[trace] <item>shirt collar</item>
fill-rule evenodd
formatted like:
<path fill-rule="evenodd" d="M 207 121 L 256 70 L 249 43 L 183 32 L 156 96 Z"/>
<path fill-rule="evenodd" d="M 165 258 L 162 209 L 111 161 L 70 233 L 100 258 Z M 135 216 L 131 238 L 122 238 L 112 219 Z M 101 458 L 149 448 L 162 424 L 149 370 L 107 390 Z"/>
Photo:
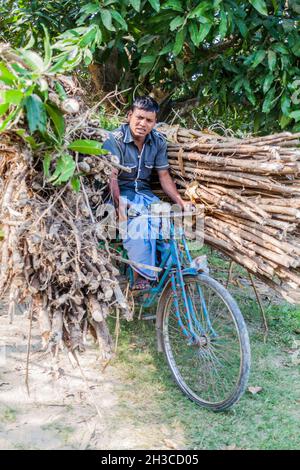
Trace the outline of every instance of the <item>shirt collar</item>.
<path fill-rule="evenodd" d="M 124 130 L 124 137 L 123 142 L 125 143 L 129 143 L 134 142 L 134 140 L 130 129 L 129 124 L 126 124 Z M 145 139 L 145 143 L 148 143 L 152 144 L 153 140 L 153 138 L 152 131 L 147 135 Z"/>
<path fill-rule="evenodd" d="M 126 125 L 125 126 L 124 133 L 124 137 L 123 142 L 125 143 L 129 143 L 134 141 L 133 137 L 130 130 L 129 124 L 128 124 Z"/>

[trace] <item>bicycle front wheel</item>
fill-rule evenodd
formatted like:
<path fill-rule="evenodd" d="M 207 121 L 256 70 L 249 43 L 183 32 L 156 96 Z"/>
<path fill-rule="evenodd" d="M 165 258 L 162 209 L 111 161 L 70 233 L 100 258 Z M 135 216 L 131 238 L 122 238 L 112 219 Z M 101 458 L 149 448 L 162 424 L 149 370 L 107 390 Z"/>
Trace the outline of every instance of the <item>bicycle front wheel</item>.
<path fill-rule="evenodd" d="M 163 308 L 162 317 L 162 342 L 167 361 L 175 380 L 183 392 L 192 400 L 201 406 L 217 411 L 225 410 L 237 402 L 245 390 L 247 384 L 250 368 L 250 347 L 248 333 L 244 320 L 237 304 L 227 290 L 218 282 L 206 275 L 191 276 L 186 274 L 184 278 L 188 303 L 192 308 L 193 314 L 190 323 L 188 322 L 183 297 L 178 293 L 177 309 L 171 285 L 166 289 L 161 300 L 159 308 Z"/>

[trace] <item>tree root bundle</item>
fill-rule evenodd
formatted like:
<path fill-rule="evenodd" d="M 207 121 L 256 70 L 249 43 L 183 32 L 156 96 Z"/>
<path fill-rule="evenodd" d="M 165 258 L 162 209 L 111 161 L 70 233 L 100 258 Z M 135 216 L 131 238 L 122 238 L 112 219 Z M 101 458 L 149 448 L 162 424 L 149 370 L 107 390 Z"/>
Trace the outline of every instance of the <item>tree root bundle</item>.
<path fill-rule="evenodd" d="M 240 264 L 283 295 L 289 302 L 300 303 L 300 134 L 283 133 L 269 136 L 241 139 L 220 136 L 214 133 L 202 132 L 163 125 L 160 129 L 168 139 L 168 154 L 172 172 L 178 185 L 192 201 L 204 203 L 205 209 L 204 239 L 207 243 L 226 254 L 234 261 Z"/>
<path fill-rule="evenodd" d="M 81 185 L 79 192 L 74 191 L 69 183 L 59 186 L 55 186 L 48 182 L 43 171 L 43 162 L 24 142 L 14 131 L 8 131 L 0 135 L 0 288 L 1 296 L 8 298 L 10 318 L 13 318 L 16 303 L 29 303 L 31 315 L 38 320 L 45 350 L 55 354 L 65 345 L 70 351 L 84 351 L 87 332 L 91 332 L 99 345 L 102 360 L 107 361 L 113 353 L 113 343 L 106 321 L 109 314 L 115 310 L 128 320 L 132 319 L 132 312 L 120 287 L 118 279 L 119 271 L 112 261 L 113 253 L 102 229 L 103 197 L 111 171 L 118 163 L 112 159 L 101 156 L 84 157 L 76 154 L 76 163 Z M 84 122 L 81 115 L 77 115 L 77 119 L 72 115 L 67 130 L 77 138 L 84 138 L 82 127 L 97 134 L 96 125 L 87 117 Z M 102 249 L 98 246 L 102 240 Z"/>

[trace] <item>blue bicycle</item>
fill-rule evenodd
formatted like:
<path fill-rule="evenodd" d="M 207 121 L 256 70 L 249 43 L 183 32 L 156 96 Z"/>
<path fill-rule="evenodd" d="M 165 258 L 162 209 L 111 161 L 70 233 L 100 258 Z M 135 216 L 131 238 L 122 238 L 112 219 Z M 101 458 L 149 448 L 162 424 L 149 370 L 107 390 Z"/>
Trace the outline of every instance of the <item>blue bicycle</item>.
<path fill-rule="evenodd" d="M 200 257 L 192 259 L 185 235 L 181 232 L 179 240 L 172 225 L 168 251 L 162 259 L 159 268 L 159 279 L 157 284 L 142 293 L 140 305 L 141 311 L 153 307 L 157 302 L 156 313 L 156 326 L 158 350 L 165 353 L 166 359 L 176 383 L 187 396 L 199 405 L 215 411 L 226 410 L 239 400 L 246 388 L 250 370 L 250 344 L 246 325 L 237 303 L 226 289 L 218 282 L 205 273 L 206 269 Z M 145 319 L 154 317 L 150 315 L 144 315 Z M 132 271 L 128 277 L 132 278 Z"/>

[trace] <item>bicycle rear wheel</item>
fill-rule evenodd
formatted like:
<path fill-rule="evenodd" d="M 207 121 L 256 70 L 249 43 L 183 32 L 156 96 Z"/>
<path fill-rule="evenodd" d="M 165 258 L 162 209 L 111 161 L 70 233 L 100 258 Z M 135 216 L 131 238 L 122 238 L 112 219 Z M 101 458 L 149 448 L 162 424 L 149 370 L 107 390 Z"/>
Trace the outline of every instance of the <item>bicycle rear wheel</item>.
<path fill-rule="evenodd" d="M 186 287 L 186 293 L 195 313 L 192 320 L 192 332 L 187 320 L 182 296 L 178 292 L 178 303 L 180 314 L 180 319 L 176 313 L 173 291 L 170 284 L 163 294 L 158 307 L 158 316 L 161 315 L 161 330 L 163 347 L 169 367 L 177 384 L 186 395 L 201 406 L 217 411 L 225 410 L 237 402 L 245 390 L 247 384 L 250 368 L 250 347 L 247 329 L 242 315 L 236 302 L 225 288 L 215 280 L 205 275 L 192 276 L 185 274 L 184 279 Z M 204 298 L 207 312 L 203 306 Z"/>

